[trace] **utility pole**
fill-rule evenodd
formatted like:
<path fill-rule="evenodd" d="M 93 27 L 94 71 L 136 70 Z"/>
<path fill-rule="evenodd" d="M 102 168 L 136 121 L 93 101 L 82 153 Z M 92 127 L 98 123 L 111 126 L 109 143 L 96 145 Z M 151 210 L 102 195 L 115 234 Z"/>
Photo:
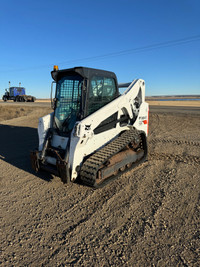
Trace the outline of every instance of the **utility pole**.
<path fill-rule="evenodd" d="M 19 82 L 19 87 L 21 87 L 21 82 Z"/>
<path fill-rule="evenodd" d="M 9 80 L 8 84 L 9 82 L 9 91 L 10 89 L 10 84 L 11 82 Z"/>

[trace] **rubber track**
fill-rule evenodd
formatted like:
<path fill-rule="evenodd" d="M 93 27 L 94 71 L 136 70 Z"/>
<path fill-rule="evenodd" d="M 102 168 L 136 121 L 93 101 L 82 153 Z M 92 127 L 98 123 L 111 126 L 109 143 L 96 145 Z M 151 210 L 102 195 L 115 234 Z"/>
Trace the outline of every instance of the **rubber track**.
<path fill-rule="evenodd" d="M 140 132 L 134 128 L 133 129 L 125 131 L 125 132 L 105 146 L 89 157 L 83 164 L 81 168 L 80 175 L 81 180 L 86 184 L 92 186 L 94 186 L 96 182 L 97 173 L 101 165 L 108 161 L 111 157 L 119 152 L 124 148 L 130 143 L 133 142 L 137 143 L 138 142 L 139 134 Z"/>

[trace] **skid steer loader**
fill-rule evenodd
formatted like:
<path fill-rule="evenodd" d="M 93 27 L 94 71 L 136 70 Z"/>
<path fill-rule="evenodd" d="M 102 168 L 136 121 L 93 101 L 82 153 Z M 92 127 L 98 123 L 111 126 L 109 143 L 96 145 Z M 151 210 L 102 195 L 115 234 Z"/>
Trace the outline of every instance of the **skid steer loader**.
<path fill-rule="evenodd" d="M 113 72 L 83 67 L 76 67 L 59 71 L 58 66 L 54 66 L 54 70 L 50 73 L 56 85 L 55 99 L 51 95 L 53 112 L 39 119 L 38 131 L 39 139 L 39 145 L 37 150 L 31 152 L 31 159 L 32 167 L 35 171 L 44 170 L 60 177 L 65 184 L 70 181 L 74 182 L 78 179 L 87 185 L 97 187 L 114 176 L 144 161 L 147 156 L 148 115 L 149 107 L 145 100 L 145 82 L 140 79 L 133 80 L 133 82 L 124 84 L 118 84 L 116 76 Z M 120 96 L 119 89 L 121 86 L 128 89 Z"/>

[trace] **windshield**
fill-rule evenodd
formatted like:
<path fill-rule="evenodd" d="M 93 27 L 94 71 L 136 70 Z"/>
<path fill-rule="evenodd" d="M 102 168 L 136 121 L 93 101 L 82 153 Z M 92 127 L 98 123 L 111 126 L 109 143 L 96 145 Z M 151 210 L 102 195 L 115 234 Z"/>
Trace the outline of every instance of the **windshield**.
<path fill-rule="evenodd" d="M 57 82 L 56 99 L 56 105 L 54 118 L 55 125 L 60 131 L 64 132 L 68 132 L 72 130 L 79 114 L 80 112 L 81 92 L 81 88 L 83 79 L 81 76 L 77 75 L 72 75 L 74 76 L 66 76 L 62 78 Z"/>

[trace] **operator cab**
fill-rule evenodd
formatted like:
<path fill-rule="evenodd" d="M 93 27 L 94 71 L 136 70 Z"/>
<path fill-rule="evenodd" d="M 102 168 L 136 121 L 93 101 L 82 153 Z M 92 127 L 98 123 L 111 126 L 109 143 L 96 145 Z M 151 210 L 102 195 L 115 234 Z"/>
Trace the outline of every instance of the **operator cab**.
<path fill-rule="evenodd" d="M 81 67 L 70 68 L 72 69 L 58 70 L 56 67 L 51 73 L 53 78 L 56 83 L 56 92 L 54 102 L 54 111 L 53 128 L 61 135 L 68 136 L 77 121 L 81 120 L 86 117 L 93 113 L 119 96 L 118 85 L 116 75 L 112 72 L 101 70 L 89 68 Z"/>
<path fill-rule="evenodd" d="M 9 97 L 10 93 L 9 93 L 8 89 L 5 89 L 5 96 Z"/>

